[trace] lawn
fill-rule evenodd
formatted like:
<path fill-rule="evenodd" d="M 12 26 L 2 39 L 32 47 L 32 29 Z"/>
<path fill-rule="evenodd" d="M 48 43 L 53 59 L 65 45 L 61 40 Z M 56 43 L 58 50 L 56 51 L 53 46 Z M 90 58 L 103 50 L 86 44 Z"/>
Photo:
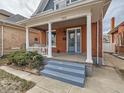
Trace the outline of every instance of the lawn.
<path fill-rule="evenodd" d="M 0 93 L 24 93 L 35 85 L 33 82 L 27 81 L 18 77 L 8 73 L 2 70 L 0 70 Z"/>

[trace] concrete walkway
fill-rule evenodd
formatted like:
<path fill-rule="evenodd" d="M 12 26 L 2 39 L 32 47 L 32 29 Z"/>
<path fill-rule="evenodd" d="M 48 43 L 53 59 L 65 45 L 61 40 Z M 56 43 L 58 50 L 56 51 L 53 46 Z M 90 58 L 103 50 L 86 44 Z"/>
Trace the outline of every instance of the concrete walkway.
<path fill-rule="evenodd" d="M 19 77 L 27 80 L 32 81 L 36 83 L 36 86 L 31 89 L 26 93 L 124 93 L 124 82 L 116 72 L 113 68 L 103 67 L 99 68 L 95 67 L 94 68 L 93 76 L 92 77 L 88 77 L 86 83 L 85 88 L 82 88 L 78 87 L 65 83 L 59 81 L 44 77 L 45 76 L 39 76 L 33 75 L 29 73 L 13 69 L 9 67 L 5 66 L 1 66 L 0 69 L 4 70 L 9 73 L 13 74 Z"/>
<path fill-rule="evenodd" d="M 106 53 L 104 55 L 104 64 L 108 66 L 117 67 L 115 68 L 123 69 L 124 71 L 124 60 L 121 59 L 110 54 Z"/>

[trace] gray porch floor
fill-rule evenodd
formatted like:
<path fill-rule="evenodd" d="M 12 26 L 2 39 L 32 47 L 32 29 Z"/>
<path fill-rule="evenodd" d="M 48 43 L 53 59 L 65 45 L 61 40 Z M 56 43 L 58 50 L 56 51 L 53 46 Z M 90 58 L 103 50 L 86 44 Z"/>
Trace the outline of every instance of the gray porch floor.
<path fill-rule="evenodd" d="M 83 54 L 75 54 L 61 53 L 54 53 L 52 59 L 58 60 L 62 60 L 74 62 L 84 63 L 86 59 L 86 56 Z"/>

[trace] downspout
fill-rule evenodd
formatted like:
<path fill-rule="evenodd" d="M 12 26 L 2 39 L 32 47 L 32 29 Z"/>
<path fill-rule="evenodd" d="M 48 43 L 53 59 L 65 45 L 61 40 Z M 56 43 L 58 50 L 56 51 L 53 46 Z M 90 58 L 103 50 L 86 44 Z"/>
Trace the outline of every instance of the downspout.
<path fill-rule="evenodd" d="M 99 20 L 97 20 L 97 64 L 99 64 Z"/>
<path fill-rule="evenodd" d="M 101 65 L 104 65 L 104 53 L 103 48 L 104 50 L 103 39 L 103 33 L 104 29 L 103 28 L 104 28 L 103 21 L 104 18 L 103 11 L 102 9 L 102 59 Z"/>
<path fill-rule="evenodd" d="M 4 35 L 3 37 L 4 33 L 4 26 L 2 24 L 2 49 L 1 56 L 5 55 L 4 54 L 4 41 L 3 43 Z"/>

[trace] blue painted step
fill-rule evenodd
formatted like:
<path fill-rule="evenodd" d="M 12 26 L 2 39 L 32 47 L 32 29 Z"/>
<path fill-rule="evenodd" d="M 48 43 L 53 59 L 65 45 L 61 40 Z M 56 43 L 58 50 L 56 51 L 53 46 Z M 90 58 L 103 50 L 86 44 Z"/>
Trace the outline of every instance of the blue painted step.
<path fill-rule="evenodd" d="M 47 64 L 45 68 L 51 70 L 62 73 L 71 75 L 74 76 L 72 75 L 84 78 L 85 76 L 84 77 L 85 73 L 84 70 L 86 69 L 84 68 L 83 72 L 82 70 L 81 70 L 69 68 L 61 66 L 60 68 L 60 66 L 48 64 L 48 66 Z"/>
<path fill-rule="evenodd" d="M 72 68 L 80 70 L 84 70 L 85 69 L 85 65 L 83 64 L 70 62 L 65 62 L 57 61 L 51 60 L 53 61 L 48 61 L 48 64 L 51 64 L 61 66 Z"/>
<path fill-rule="evenodd" d="M 84 86 L 85 78 L 85 65 L 83 64 L 69 62 L 65 62 L 52 60 L 50 61 L 48 61 L 48 63 L 45 67 L 45 69 L 41 71 L 41 74 L 51 78 L 55 79 L 68 83 L 78 86 L 82 87 Z"/>

